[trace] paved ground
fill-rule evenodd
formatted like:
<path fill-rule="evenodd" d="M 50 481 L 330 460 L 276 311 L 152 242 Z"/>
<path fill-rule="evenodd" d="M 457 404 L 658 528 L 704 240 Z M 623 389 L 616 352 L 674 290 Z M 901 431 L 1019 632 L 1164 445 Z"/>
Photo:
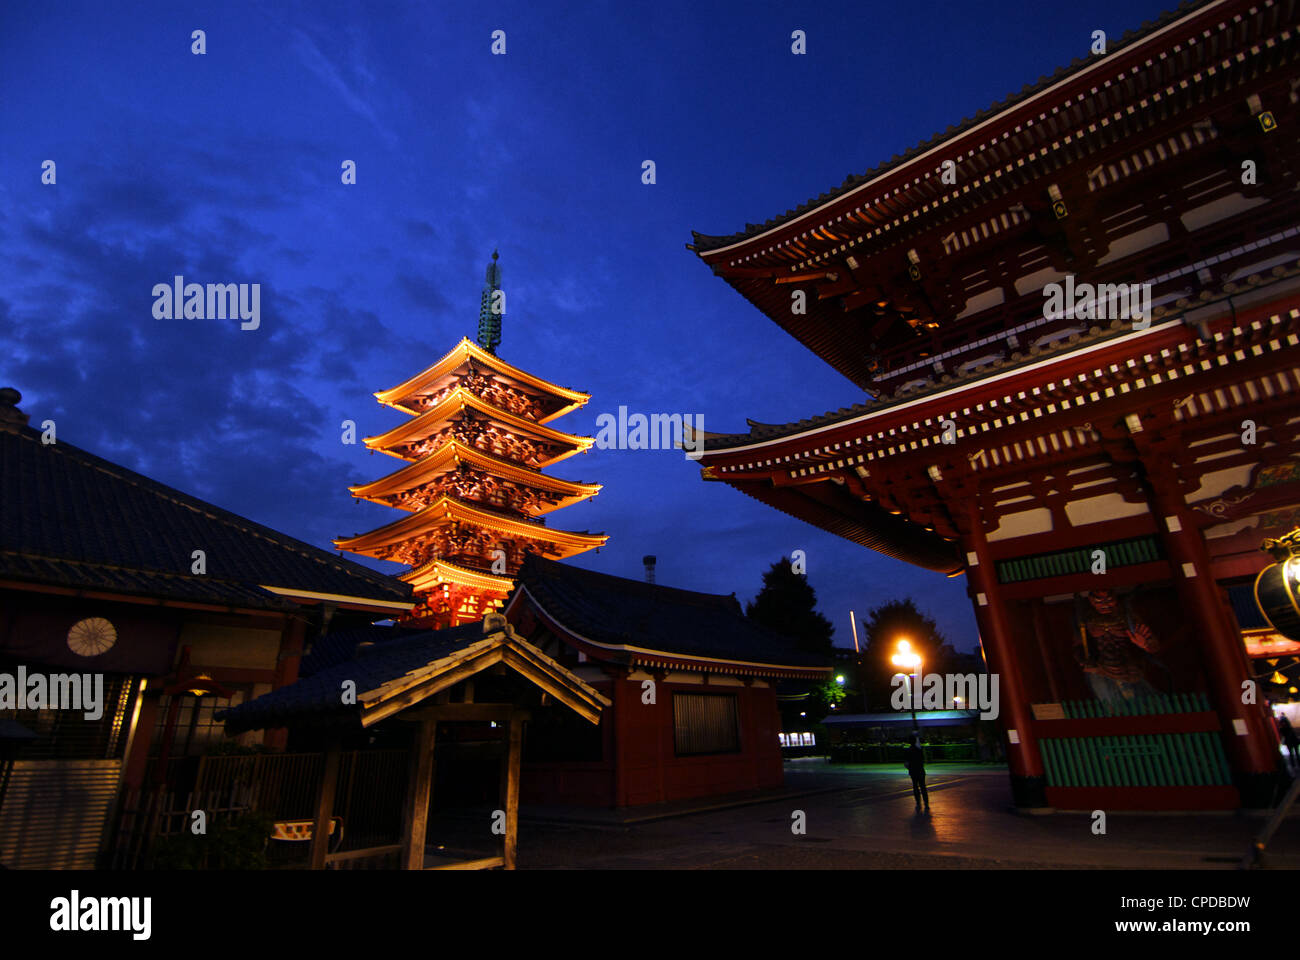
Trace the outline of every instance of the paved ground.
<path fill-rule="evenodd" d="M 699 810 L 708 803 L 623 812 L 524 807 L 519 846 L 519 867 L 536 869 L 879 868 L 1089 868 L 1234 869 L 1261 826 L 1261 818 L 1234 814 L 1110 814 L 1104 837 L 1091 833 L 1091 818 L 1081 814 L 1023 815 L 1012 810 L 1006 769 L 974 765 L 935 765 L 929 776 L 931 811 L 916 813 L 907 774 L 890 768 L 827 765 L 818 760 L 788 762 L 785 788 L 778 797 L 721 809 Z M 1267 866 L 1272 869 L 1300 869 L 1300 817 L 1285 822 L 1271 845 Z M 472 849 L 465 821 L 431 829 L 430 842 Z M 806 834 L 796 835 L 790 830 L 795 809 L 805 812 Z M 474 816 L 475 832 L 486 817 Z"/>

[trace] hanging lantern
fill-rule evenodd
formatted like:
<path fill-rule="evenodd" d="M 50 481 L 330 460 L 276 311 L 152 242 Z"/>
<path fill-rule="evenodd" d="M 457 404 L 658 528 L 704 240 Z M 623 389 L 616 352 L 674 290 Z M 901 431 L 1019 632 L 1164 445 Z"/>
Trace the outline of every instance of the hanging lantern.
<path fill-rule="evenodd" d="M 1265 568 L 1256 578 L 1254 590 L 1257 605 L 1274 629 L 1289 639 L 1300 640 L 1300 527 L 1277 540 L 1265 540 L 1261 548 L 1272 553 L 1277 562 Z"/>

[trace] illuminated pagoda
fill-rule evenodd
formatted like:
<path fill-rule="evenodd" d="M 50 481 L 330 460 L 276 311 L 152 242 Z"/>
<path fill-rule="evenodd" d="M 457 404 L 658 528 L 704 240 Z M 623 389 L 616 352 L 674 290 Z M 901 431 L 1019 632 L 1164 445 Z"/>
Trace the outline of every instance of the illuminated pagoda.
<path fill-rule="evenodd" d="M 1300 522 L 1300 158 L 1296 129 L 1300 52 L 1294 3 L 1271 0 L 1200 0 L 1177 10 L 882 165 L 787 213 L 728 237 L 697 234 L 690 248 L 717 276 L 857 387 L 857 404 L 821 416 L 704 438 L 703 475 L 838 535 L 923 569 L 965 578 L 989 671 L 1000 676 L 1000 715 L 1015 801 L 1020 807 L 1070 809 L 1200 809 L 1268 806 L 1277 783 L 1278 738 L 1259 677 L 1285 693 L 1294 648 L 1258 617 L 1251 586 L 1268 559 L 1259 544 Z M 1120 287 L 1150 304 L 1136 312 L 1113 301 Z M 1052 304 L 1061 292 L 1075 301 L 1063 311 Z"/>
<path fill-rule="evenodd" d="M 377 481 L 350 487 L 352 496 L 406 511 L 406 515 L 371 532 L 334 540 L 337 548 L 411 566 L 401 579 L 411 584 L 419 600 L 409 619 L 434 627 L 448 627 L 478 620 L 501 605 L 513 586 L 513 576 L 529 553 L 560 560 L 601 546 L 609 539 L 603 534 L 563 531 L 546 526 L 545 514 L 596 495 L 601 485 L 568 481 L 546 475 L 540 471 L 590 447 L 594 440 L 558 431 L 546 424 L 587 403 L 590 395 L 553 384 L 518 369 L 495 355 L 501 339 L 501 273 L 495 252 L 485 274 L 477 345 L 465 337 L 440 360 L 401 384 L 375 394 L 380 402 L 411 415 L 412 419 L 363 443 L 407 464 Z"/>

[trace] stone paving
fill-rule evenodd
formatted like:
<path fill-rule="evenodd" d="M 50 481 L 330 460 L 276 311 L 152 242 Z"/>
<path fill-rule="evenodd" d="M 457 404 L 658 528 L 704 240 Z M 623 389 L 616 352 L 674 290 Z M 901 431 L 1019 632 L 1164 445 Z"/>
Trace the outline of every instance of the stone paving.
<path fill-rule="evenodd" d="M 1012 809 L 1005 768 L 976 765 L 934 765 L 929 774 L 931 809 L 917 814 L 905 772 L 873 766 L 830 766 L 818 761 L 788 762 L 785 788 L 779 795 L 759 800 L 752 796 L 728 798 L 734 805 L 716 809 L 719 799 L 624 811 L 524 807 L 522 814 L 518 862 L 523 869 L 807 869 L 954 868 L 1235 869 L 1263 822 L 1259 816 L 1236 814 L 1110 814 L 1105 836 L 1092 835 L 1090 817 L 1084 814 L 1024 815 Z M 1268 851 L 1267 869 L 1300 868 L 1300 817 L 1284 822 Z M 790 830 L 794 810 L 803 810 L 807 833 L 797 836 Z"/>

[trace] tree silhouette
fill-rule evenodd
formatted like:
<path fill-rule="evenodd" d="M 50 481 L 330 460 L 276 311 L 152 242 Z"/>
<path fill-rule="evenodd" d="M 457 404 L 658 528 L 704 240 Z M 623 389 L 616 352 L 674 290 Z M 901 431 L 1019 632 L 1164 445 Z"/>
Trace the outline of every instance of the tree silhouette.
<path fill-rule="evenodd" d="M 900 639 L 906 639 L 914 652 L 922 657 L 921 673 L 944 673 L 948 665 L 962 658 L 948 642 L 933 620 L 918 609 L 913 599 L 909 598 L 892 601 L 870 610 L 864 623 L 865 645 L 859 667 L 859 682 L 866 691 L 869 708 L 874 711 L 891 710 L 890 697 L 893 692 L 891 678 L 902 670 L 891 663 Z"/>
<path fill-rule="evenodd" d="M 746 604 L 745 613 L 748 618 L 761 626 L 794 639 L 801 650 L 829 655 L 832 649 L 833 626 L 828 619 L 816 610 L 816 595 L 805 575 L 795 573 L 789 560 L 783 557 L 769 568 L 763 575 L 763 586 L 753 601 Z"/>

